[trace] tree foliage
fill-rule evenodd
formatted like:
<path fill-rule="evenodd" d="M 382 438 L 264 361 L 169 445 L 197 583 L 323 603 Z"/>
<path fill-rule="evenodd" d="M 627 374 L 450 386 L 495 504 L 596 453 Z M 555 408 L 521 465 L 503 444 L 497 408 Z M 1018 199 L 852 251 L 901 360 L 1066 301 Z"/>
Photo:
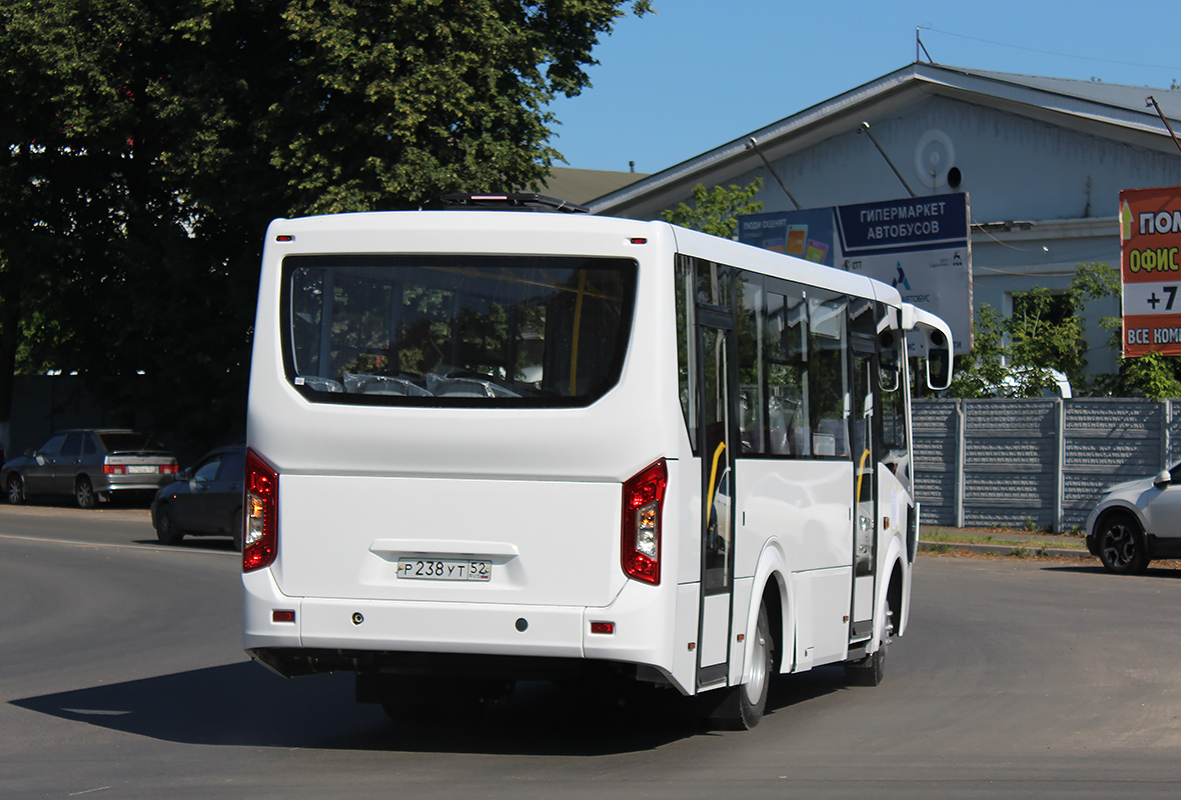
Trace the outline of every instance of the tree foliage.
<path fill-rule="evenodd" d="M 7 88 L 0 100 L 0 131 L 8 148 L 0 179 L 0 419 L 7 419 L 18 350 L 27 369 L 47 364 L 84 374 L 88 385 L 114 408 L 146 407 L 201 436 L 213 436 L 241 417 L 261 234 L 271 217 L 425 206 L 444 192 L 536 188 L 560 155 L 550 144 L 550 99 L 586 88 L 593 47 L 627 9 L 643 15 L 649 0 L 182 0 L 168 4 L 143 0 L 0 0 L 0 62 Z"/>
<path fill-rule="evenodd" d="M 701 183 L 693 189 L 693 207 L 683 202 L 674 209 L 663 211 L 661 215 L 664 221 L 724 238 L 733 239 L 737 230 L 737 216 L 762 212 L 763 202 L 755 199 L 762 185 L 762 178 L 757 178 L 744 188 L 734 185 L 728 187 L 716 186 L 710 191 Z"/>
<path fill-rule="evenodd" d="M 968 356 L 957 360 L 956 373 L 948 394 L 955 397 L 1036 396 L 1052 383 L 1047 369 L 1057 369 L 1066 375 L 1077 395 L 1144 397 L 1157 400 L 1181 396 L 1181 360 L 1156 353 L 1136 358 L 1120 358 L 1117 373 L 1089 378 L 1085 376 L 1087 347 L 1080 313 L 1092 302 L 1121 295 L 1120 274 L 1106 264 L 1093 262 L 1079 265 L 1067 293 L 1056 296 L 1042 286 L 1014 296 L 1014 313 L 1009 319 L 985 304 L 974 319 L 974 348 Z M 1108 345 L 1118 353 L 1121 349 L 1122 319 L 1115 316 L 1102 318 L 1098 324 L 1111 334 Z"/>

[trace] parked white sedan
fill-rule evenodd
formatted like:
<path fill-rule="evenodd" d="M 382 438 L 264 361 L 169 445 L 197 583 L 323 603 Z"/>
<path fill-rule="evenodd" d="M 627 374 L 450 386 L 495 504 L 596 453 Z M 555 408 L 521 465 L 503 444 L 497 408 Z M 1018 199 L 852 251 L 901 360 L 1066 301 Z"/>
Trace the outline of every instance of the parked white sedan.
<path fill-rule="evenodd" d="M 1090 515 L 1086 524 L 1087 535 L 1086 540 L 1089 551 L 1100 559 L 1107 570 L 1119 574 L 1141 574 L 1153 559 L 1181 557 L 1181 462 L 1156 475 L 1111 486 Z"/>

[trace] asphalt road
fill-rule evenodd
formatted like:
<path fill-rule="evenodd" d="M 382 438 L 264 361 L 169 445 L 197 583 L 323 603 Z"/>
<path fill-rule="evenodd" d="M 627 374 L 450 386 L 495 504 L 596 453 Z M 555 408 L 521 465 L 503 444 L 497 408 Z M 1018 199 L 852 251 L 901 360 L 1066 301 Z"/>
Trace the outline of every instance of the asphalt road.
<path fill-rule="evenodd" d="M 1106 575 L 1091 562 L 1059 563 L 921 556 L 916 569 L 911 629 L 890 651 L 885 682 L 877 688 L 846 688 L 831 667 L 775 683 L 767 716 L 753 733 L 714 733 L 663 705 L 612 712 L 609 698 L 575 697 L 543 684 L 522 684 L 509 702 L 478 721 L 442 718 L 390 722 L 377 707 L 354 705 L 349 675 L 285 680 L 246 660 L 240 649 L 238 560 L 225 541 L 199 540 L 174 549 L 157 546 L 145 510 L 0 507 L 0 798 L 454 798 L 645 797 L 807 798 L 1176 797 L 1181 791 L 1181 687 L 1175 619 L 1181 606 L 1181 574 L 1166 569 L 1131 578 Z"/>

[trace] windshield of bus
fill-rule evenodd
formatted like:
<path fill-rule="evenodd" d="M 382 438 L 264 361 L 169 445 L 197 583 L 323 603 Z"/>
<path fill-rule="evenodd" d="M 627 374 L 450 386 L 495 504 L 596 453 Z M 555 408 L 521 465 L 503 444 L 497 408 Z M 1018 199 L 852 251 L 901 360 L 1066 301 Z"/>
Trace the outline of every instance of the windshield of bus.
<path fill-rule="evenodd" d="M 585 406 L 597 400 L 618 381 L 630 330 L 637 269 L 634 261 L 614 258 L 518 256 L 350 256 L 290 256 L 283 261 L 283 323 L 288 332 L 284 356 L 288 379 L 308 400 L 333 403 L 413 405 Z"/>

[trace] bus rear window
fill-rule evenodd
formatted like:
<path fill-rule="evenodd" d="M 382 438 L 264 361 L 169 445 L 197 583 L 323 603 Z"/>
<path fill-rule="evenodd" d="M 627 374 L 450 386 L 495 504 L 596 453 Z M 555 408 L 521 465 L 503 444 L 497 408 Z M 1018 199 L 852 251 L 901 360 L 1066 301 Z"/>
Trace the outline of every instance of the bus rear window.
<path fill-rule="evenodd" d="M 595 401 L 618 381 L 629 336 L 636 283 L 636 262 L 611 258 L 512 256 L 350 256 L 290 256 L 283 261 L 283 324 L 287 330 L 284 358 L 288 379 L 308 400 L 331 403 L 436 405 L 583 406 Z"/>

